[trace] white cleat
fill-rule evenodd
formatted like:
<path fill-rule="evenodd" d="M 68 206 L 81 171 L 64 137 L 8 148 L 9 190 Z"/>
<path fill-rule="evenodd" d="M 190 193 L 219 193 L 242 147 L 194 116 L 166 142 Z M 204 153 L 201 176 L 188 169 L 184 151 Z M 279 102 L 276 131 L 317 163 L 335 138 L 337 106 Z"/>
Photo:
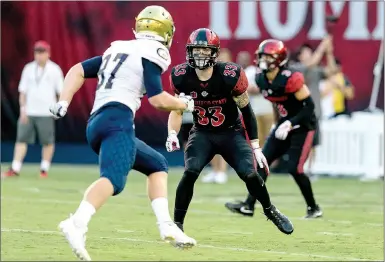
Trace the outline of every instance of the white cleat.
<path fill-rule="evenodd" d="M 216 174 L 214 178 L 215 182 L 215 183 L 219 184 L 223 184 L 227 183 L 228 179 L 227 174 L 223 172 L 220 172 Z"/>
<path fill-rule="evenodd" d="M 216 173 L 212 172 L 211 172 L 207 174 L 202 177 L 202 182 L 205 183 L 215 183 Z"/>
<path fill-rule="evenodd" d="M 160 232 L 161 239 L 172 245 L 177 248 L 186 249 L 187 249 L 191 248 L 197 244 L 196 240 L 192 238 L 187 236 L 183 231 L 179 229 L 175 223 L 171 222 L 165 222 L 161 223 L 158 223 L 158 227 Z"/>
<path fill-rule="evenodd" d="M 58 227 L 66 238 L 71 247 L 73 252 L 80 260 L 87 261 L 91 261 L 91 258 L 88 253 L 85 247 L 85 246 L 87 227 L 81 228 L 76 225 L 75 224 L 73 219 L 71 215 L 70 218 L 67 219 L 61 222 L 60 223 Z"/>

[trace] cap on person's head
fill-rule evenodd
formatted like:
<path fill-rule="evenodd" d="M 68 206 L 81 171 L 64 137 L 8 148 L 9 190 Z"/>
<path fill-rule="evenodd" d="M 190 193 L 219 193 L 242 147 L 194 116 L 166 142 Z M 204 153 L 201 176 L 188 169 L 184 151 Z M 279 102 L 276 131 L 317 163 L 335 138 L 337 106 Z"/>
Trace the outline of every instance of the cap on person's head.
<path fill-rule="evenodd" d="M 39 41 L 37 41 L 34 46 L 34 51 L 39 52 L 49 52 L 50 50 L 50 46 L 48 42 L 41 40 Z"/>

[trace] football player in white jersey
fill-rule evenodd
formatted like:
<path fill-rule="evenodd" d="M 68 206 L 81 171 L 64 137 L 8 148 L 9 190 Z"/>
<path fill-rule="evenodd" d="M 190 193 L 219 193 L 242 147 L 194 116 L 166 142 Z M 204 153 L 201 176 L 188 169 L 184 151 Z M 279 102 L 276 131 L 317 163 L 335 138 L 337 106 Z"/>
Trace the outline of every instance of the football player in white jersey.
<path fill-rule="evenodd" d="M 88 224 L 92 216 L 107 200 L 110 196 L 117 195 L 124 189 L 127 175 L 132 168 L 148 175 L 148 193 L 159 227 L 161 238 L 179 248 L 187 248 L 196 245 L 196 241 L 186 235 L 173 223 L 168 210 L 167 189 L 167 164 L 164 157 L 135 137 L 134 128 L 134 113 L 139 109 L 143 95 L 147 93 L 151 105 L 158 109 L 167 111 L 178 110 L 192 112 L 194 108 L 194 103 L 191 97 L 182 95 L 177 98 L 162 90 L 161 76 L 168 68 L 171 62 L 169 50 L 175 30 L 172 18 L 167 10 L 159 6 L 149 6 L 140 12 L 136 19 L 135 32 L 135 40 L 127 41 L 116 41 L 100 56 L 89 59 L 72 67 L 65 78 L 63 91 L 58 103 L 50 107 L 51 113 L 57 118 L 65 116 L 68 107 L 75 93 L 80 89 L 86 78 L 99 77 L 94 104 L 87 127 L 87 140 L 91 147 L 99 156 L 100 178 L 88 187 L 76 212 L 67 219 L 60 223 L 59 227 L 67 239 L 75 254 L 82 260 L 91 260 L 85 246 L 85 236 Z"/>

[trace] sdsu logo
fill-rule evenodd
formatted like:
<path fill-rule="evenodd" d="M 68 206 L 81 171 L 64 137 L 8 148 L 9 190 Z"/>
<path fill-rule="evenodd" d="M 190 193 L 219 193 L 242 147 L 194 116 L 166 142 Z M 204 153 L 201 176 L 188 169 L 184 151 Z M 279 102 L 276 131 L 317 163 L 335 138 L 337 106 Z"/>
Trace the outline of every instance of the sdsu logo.
<path fill-rule="evenodd" d="M 167 61 L 168 59 L 169 61 L 169 56 L 166 50 L 162 49 L 163 48 L 158 48 L 157 51 L 158 55 L 162 58 Z"/>

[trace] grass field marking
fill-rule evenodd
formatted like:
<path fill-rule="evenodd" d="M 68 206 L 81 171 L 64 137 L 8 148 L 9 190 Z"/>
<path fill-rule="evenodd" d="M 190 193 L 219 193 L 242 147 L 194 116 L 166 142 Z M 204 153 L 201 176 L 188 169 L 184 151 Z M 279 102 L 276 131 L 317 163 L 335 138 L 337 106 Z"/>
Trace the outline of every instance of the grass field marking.
<path fill-rule="evenodd" d="M 367 261 L 367 259 L 363 259 L 351 257 L 341 257 L 321 255 L 315 254 L 297 253 L 293 253 L 281 251 L 263 250 L 248 249 L 244 248 L 234 247 L 217 246 L 202 244 L 198 244 L 198 248 L 204 248 L 220 250 L 237 251 L 257 253 L 263 253 L 283 255 L 292 256 L 299 256 L 319 258 L 334 259 L 338 260 L 338 261 L 342 260 L 355 261 Z M 48 234 L 61 235 L 61 233 L 57 231 L 39 230 L 33 230 L 14 228 L 1 228 L 2 232 L 28 233 L 43 234 Z M 103 239 L 116 240 L 120 240 L 133 242 L 156 243 L 161 244 L 165 243 L 162 241 L 148 240 L 129 238 L 105 237 L 97 237 Z"/>
<path fill-rule="evenodd" d="M 299 221 L 315 221 L 320 220 L 337 224 L 352 224 L 353 222 L 352 221 L 342 220 L 334 220 L 321 218 L 315 219 L 306 219 L 302 217 L 291 217 L 290 220 Z M 44 203 L 67 204 L 79 204 L 79 201 L 61 200 L 57 199 L 35 198 L 34 197 L 33 201 Z M 195 209 L 190 209 L 189 211 L 193 213 L 202 214 L 208 214 L 220 216 L 235 216 L 237 215 L 227 212 L 220 212 L 210 211 Z M 5 197 L 1 196 L 1 200 L 5 200 L 9 199 L 9 200 L 25 202 L 25 198 L 13 197 Z M 376 227 L 383 227 L 383 224 L 377 223 L 361 223 L 364 225 Z M 149 209 L 151 207 L 136 205 L 131 205 L 131 207 L 141 209 Z M 106 205 L 119 206 L 126 205 L 122 203 L 109 203 Z M 360 223 L 355 223 L 358 224 Z"/>
<path fill-rule="evenodd" d="M 136 231 L 132 230 L 123 230 L 117 229 L 116 232 L 121 233 L 133 233 Z"/>
<path fill-rule="evenodd" d="M 347 233 L 331 232 L 317 232 L 317 234 L 325 235 L 338 236 L 353 236 L 353 234 L 351 233 Z"/>
<path fill-rule="evenodd" d="M 251 232 L 247 232 L 233 231 L 229 231 L 226 230 L 222 231 L 211 231 L 211 232 L 223 234 L 232 234 L 247 235 L 253 235 L 253 233 Z"/>

